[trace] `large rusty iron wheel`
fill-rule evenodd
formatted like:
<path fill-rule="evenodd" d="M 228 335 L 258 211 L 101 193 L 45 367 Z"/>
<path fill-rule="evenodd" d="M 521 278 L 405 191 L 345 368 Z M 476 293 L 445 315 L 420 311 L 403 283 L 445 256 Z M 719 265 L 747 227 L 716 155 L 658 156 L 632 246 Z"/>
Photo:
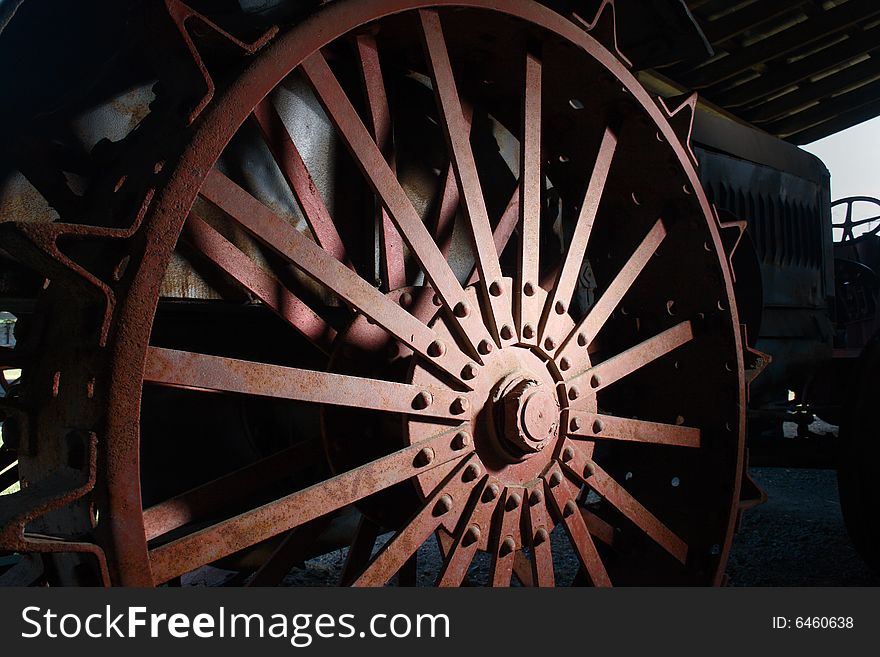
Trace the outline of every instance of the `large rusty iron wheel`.
<path fill-rule="evenodd" d="M 688 143 L 692 101 L 673 112 L 641 88 L 615 46 L 613 6 L 607 1 L 593 20 L 569 19 L 529 0 L 387 0 L 338 0 L 286 31 L 271 30 L 252 43 L 237 40 L 178 1 L 168 1 L 165 20 L 183 63 L 162 81 L 169 98 L 183 72 L 195 71 L 205 93 L 187 104 L 157 103 L 112 190 L 138 200 L 129 224 L 6 227 L 4 250 L 51 280 L 37 300 L 39 355 L 29 362 L 21 395 L 36 412 L 18 455 L 25 487 L 4 517 L 6 549 L 87 554 L 106 584 L 164 584 L 206 564 L 242 564 L 266 547 L 251 583 L 279 582 L 347 509 L 360 514 L 342 583 L 379 586 L 412 569 L 419 546 L 437 539 L 443 564 L 427 577 L 441 586 L 471 583 L 553 585 L 556 546 L 569 541 L 582 570 L 575 583 L 716 585 L 721 579 L 736 517 L 743 463 L 745 384 L 740 329 L 718 220 L 701 190 Z M 294 407 L 290 438 L 163 497 L 145 489 L 169 473 L 181 443 L 164 446 L 160 460 L 143 457 L 162 417 L 193 427 L 255 398 Z M 162 331 L 162 285 L 184 263 L 192 263 L 223 297 L 205 304 L 228 309 L 243 297 L 283 319 L 290 337 L 267 336 L 248 359 L 234 341 Z M 344 185 L 332 187 L 312 163 L 327 152 L 305 150 L 291 136 L 327 123 L 344 148 L 331 154 Z M 241 146 L 256 134 L 275 163 L 264 169 Z M 164 404 L 171 394 L 199 400 L 195 406 Z M 484 582 L 472 567 L 479 555 L 490 563 Z M 66 244 L 90 244 L 75 261 Z M 207 417 L 183 417 L 204 401 Z M 500 179 L 493 173 L 502 159 L 512 164 Z M 278 199 L 296 198 L 293 215 Z M 375 554 L 376 536 L 393 532 Z M 505 134 L 517 145 L 504 153 Z"/>

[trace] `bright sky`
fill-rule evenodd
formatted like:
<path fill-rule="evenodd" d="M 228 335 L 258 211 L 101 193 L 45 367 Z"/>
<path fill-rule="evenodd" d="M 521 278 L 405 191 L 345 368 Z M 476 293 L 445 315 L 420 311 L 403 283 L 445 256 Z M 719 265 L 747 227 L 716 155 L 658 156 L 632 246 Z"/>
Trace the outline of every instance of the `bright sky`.
<path fill-rule="evenodd" d="M 832 200 L 855 195 L 880 197 L 880 116 L 841 132 L 812 143 L 803 148 L 819 157 L 831 172 L 831 192 Z"/>

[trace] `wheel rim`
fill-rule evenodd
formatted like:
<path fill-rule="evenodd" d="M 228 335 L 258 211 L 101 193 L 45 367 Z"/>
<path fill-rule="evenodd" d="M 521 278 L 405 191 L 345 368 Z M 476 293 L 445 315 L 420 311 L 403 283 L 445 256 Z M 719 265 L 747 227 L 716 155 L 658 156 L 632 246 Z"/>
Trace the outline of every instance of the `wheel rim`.
<path fill-rule="evenodd" d="M 334 4 L 273 41 L 194 121 L 181 156 L 138 225 L 114 325 L 101 508 L 112 577 L 121 584 L 159 584 L 278 534 L 295 531 L 348 504 L 362 504 L 361 499 L 406 481 L 416 485 L 416 507 L 403 505 L 395 536 L 352 577 L 357 584 L 384 584 L 409 561 L 414 549 L 438 531 L 448 556 L 436 580 L 443 585 L 462 583 L 475 551 L 488 551 L 492 557 L 489 584 L 505 585 L 526 549 L 532 584 L 554 584 L 550 533 L 558 523 L 566 532 L 591 583 L 717 583 L 729 546 L 742 460 L 744 384 L 737 316 L 715 218 L 699 187 L 688 153 L 661 110 L 615 57 L 579 27 L 532 3 L 511 3 L 502 13 L 489 2 L 395 3 L 377 17 L 373 2 Z M 142 384 L 277 397 L 344 409 L 323 414 L 325 452 L 335 476 L 201 529 L 176 498 L 142 511 L 138 451 Z M 214 166 L 252 112 L 266 137 L 277 118 L 263 99 L 290 75 L 304 77 L 382 204 L 384 294 L 345 264 L 352 255 L 289 146 L 276 146 L 275 160 L 285 158 L 307 220 L 319 247 Z M 326 371 L 273 365 L 149 344 L 162 278 L 179 237 L 273 309 L 321 350 L 334 352 Z M 377 50 L 429 78 L 437 96 L 438 127 L 447 137 L 451 171 L 438 193 L 458 195 L 475 262 L 471 272 L 448 266 L 441 232 L 418 216 L 379 145 L 389 112 Z M 199 214 L 204 201 L 358 312 L 332 346 L 326 320 L 292 291 L 270 289 L 277 283 Z M 469 105 L 522 136 L 518 190 L 498 220 L 490 219 L 469 139 Z M 400 429 L 377 454 L 338 459 L 328 438 L 334 427 L 350 425 L 352 405 L 400 419 Z M 367 118 L 362 120 L 324 54 L 337 56 L 351 32 L 366 88 Z M 548 230 L 541 206 L 547 184 L 558 193 L 574 227 L 558 262 L 546 262 Z M 490 93 L 462 72 L 461 53 L 474 52 L 483 32 L 495 34 L 522 58 L 512 66 L 488 46 L 482 53 L 494 87 Z M 303 446 L 295 445 L 235 476 L 251 482 L 294 462 Z M 584 314 L 573 300 L 585 255 L 600 292 Z M 412 287 L 402 260 L 416 259 L 432 285 Z M 558 71 L 568 56 L 582 57 L 586 71 L 573 81 Z M 598 80 L 600 103 L 584 108 L 581 78 Z M 382 376 L 365 383 L 360 374 L 366 357 Z M 618 164 L 639 153 L 642 167 Z M 582 485 L 600 498 L 581 497 Z"/>

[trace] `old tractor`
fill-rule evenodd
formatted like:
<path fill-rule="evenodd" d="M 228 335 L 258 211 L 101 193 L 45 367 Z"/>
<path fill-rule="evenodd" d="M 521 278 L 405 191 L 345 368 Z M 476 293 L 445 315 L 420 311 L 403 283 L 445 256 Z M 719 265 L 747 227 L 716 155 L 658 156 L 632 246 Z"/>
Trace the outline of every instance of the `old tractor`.
<path fill-rule="evenodd" d="M 789 50 L 773 51 L 778 31 L 720 1 L 350 0 L 105 0 L 88 3 L 19 0 L 0 4 L 3 109 L 0 190 L 0 309 L 14 319 L 14 335 L 0 351 L 3 378 L 0 522 L 3 584 L 176 585 L 209 565 L 248 585 L 280 584 L 302 561 L 342 549 L 341 584 L 719 585 L 739 513 L 762 496 L 745 471 L 747 399 L 757 408 L 833 361 L 835 290 L 827 170 L 794 146 L 821 123 L 763 132 L 720 104 L 697 100 L 694 88 L 714 99 L 755 67 L 816 42 L 788 36 Z M 799 10 L 828 37 L 869 38 L 861 20 L 879 13 L 874 4 L 851 0 L 831 8 L 786 1 L 773 20 Z M 876 280 L 853 270 L 853 283 L 869 290 Z M 560 550 L 575 554 L 576 572 L 565 571 Z"/>

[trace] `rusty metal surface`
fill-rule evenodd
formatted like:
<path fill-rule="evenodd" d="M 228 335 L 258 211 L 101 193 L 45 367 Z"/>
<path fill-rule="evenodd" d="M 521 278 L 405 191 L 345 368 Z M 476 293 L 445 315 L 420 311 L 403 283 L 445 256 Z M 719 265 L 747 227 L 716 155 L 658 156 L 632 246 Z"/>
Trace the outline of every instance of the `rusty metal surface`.
<path fill-rule="evenodd" d="M 87 474 L 85 486 L 68 486 L 49 501 L 31 494 L 3 499 L 3 548 L 98 554 L 98 580 L 120 585 L 157 585 L 209 564 L 250 562 L 267 552 L 253 580 L 277 580 L 295 555 L 309 554 L 340 512 L 360 514 L 344 581 L 361 586 L 413 581 L 418 546 L 437 535 L 446 561 L 434 580 L 441 585 L 462 584 L 478 551 L 490 554 L 489 585 L 557 585 L 550 532 L 562 523 L 592 584 L 711 584 L 720 582 L 736 517 L 743 463 L 745 371 L 729 261 L 716 216 L 700 188 L 689 140 L 693 103 L 671 110 L 642 89 L 617 46 L 613 2 L 604 1 L 594 18 L 569 20 L 531 1 L 452 0 L 435 2 L 338 0 L 291 29 L 261 32 L 249 41 L 229 34 L 178 0 L 165 0 L 144 23 L 171 46 L 157 54 L 156 70 L 168 93 L 132 135 L 117 199 L 130 210 L 112 225 L 5 224 L 2 248 L 50 281 L 38 296 L 35 317 L 49 327 L 18 343 L 27 375 L 14 405 L 29 417 L 29 437 L 17 447 L 24 481 L 49 487 L 61 462 Z M 142 411 L 150 402 L 191 409 L 270 400 L 295 418 L 282 432 L 265 417 L 244 417 L 239 448 L 216 472 L 195 473 L 187 486 L 143 508 L 155 476 L 143 450 L 159 439 Z M 182 253 L 198 256 L 223 313 L 243 304 L 264 309 L 276 324 L 260 324 L 245 345 L 167 325 L 160 296 L 169 266 Z M 338 154 L 343 187 L 324 186 L 289 131 L 272 93 L 305 80 L 345 149 Z M 427 145 L 419 154 L 436 173 L 428 211 L 399 177 L 398 143 L 387 131 L 422 125 L 427 115 L 443 157 Z M 235 148 L 256 129 L 278 168 L 273 175 L 303 215 L 303 226 L 255 192 Z M 51 522 L 59 510 L 68 540 L 21 547 L 26 521 Z M 93 437 L 89 459 L 75 459 L 77 445 L 59 447 L 59 429 L 82 424 Z M 224 77 L 205 62 L 217 43 L 234 62 L 235 77 Z M 509 166 L 496 140 L 502 129 L 521 142 L 517 166 Z M 400 86 L 419 85 L 426 106 L 396 102 Z M 584 268 L 595 276 L 599 302 L 582 302 Z M 380 531 L 394 532 L 384 547 L 370 556 Z M 218 505 L 221 491 L 233 487 L 235 504 Z M 61 337 L 73 329 L 75 350 Z M 258 444 L 269 433 L 275 449 Z"/>

